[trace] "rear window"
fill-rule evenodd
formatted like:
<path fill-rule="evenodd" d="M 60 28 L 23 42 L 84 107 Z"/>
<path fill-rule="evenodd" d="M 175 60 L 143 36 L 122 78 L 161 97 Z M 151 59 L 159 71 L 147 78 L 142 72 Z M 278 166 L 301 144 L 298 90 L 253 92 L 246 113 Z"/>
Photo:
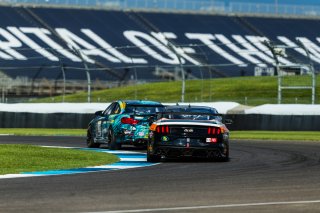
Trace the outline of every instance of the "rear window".
<path fill-rule="evenodd" d="M 144 114 L 154 114 L 158 112 L 162 112 L 164 108 L 163 106 L 145 106 L 141 105 L 137 106 L 138 105 L 134 106 L 128 105 L 127 106 L 125 110 L 126 113 Z"/>
<path fill-rule="evenodd" d="M 163 118 L 174 119 L 178 119 L 197 120 L 213 120 L 213 119 L 221 121 L 221 116 L 213 115 L 211 114 L 218 114 L 217 110 L 213 108 L 209 109 L 210 108 L 173 108 L 171 109 L 167 109 L 166 113 L 162 115 Z"/>

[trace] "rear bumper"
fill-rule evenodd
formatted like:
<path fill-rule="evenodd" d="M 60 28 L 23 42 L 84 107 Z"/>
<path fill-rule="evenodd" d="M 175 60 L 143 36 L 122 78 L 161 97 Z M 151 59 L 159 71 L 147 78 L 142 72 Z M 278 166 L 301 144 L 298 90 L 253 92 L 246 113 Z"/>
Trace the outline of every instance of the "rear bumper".
<path fill-rule="evenodd" d="M 223 156 L 224 148 L 225 144 L 221 143 L 222 144 L 216 144 L 215 146 L 205 147 L 188 147 L 190 148 L 185 147 L 167 146 L 158 146 L 153 148 L 153 155 L 161 156 L 165 156 L 167 158 L 191 157 L 204 158 L 214 158 Z"/>
<path fill-rule="evenodd" d="M 134 135 L 119 135 L 117 138 L 117 143 L 119 143 L 129 145 L 134 145 L 138 146 L 143 145 L 147 145 L 148 139 L 148 138 L 136 136 Z"/>

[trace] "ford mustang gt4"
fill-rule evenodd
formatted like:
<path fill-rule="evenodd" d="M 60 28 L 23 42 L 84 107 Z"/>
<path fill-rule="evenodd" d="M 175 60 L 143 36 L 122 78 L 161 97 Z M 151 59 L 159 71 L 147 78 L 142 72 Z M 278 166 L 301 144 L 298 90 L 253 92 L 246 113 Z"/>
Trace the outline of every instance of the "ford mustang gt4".
<path fill-rule="evenodd" d="M 157 120 L 150 127 L 149 140 L 147 146 L 147 161 L 152 162 L 159 162 L 163 158 L 191 157 L 212 159 L 222 161 L 229 161 L 229 130 L 222 122 L 222 117 L 215 108 L 200 106 L 178 106 L 167 106 L 164 111 L 158 114 Z M 226 123 L 231 123 L 231 120 L 225 120 Z"/>

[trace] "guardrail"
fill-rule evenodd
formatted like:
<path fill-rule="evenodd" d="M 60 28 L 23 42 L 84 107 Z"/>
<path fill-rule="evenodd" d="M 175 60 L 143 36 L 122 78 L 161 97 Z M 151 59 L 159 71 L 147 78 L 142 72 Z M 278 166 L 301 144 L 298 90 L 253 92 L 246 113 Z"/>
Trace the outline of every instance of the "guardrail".
<path fill-rule="evenodd" d="M 162 10 L 185 11 L 194 11 L 226 13 L 263 14 L 268 15 L 283 15 L 306 16 L 320 16 L 320 6 L 294 5 L 273 4 L 239 3 L 232 2 L 227 5 L 224 1 L 214 0 L 152 0 L 154 1 L 146 0 L 0 0 L 0 4 L 11 5 L 24 5 L 57 6 L 96 7 L 101 8 L 124 9 L 143 9 Z"/>
<path fill-rule="evenodd" d="M 231 3 L 229 6 L 228 11 L 234 13 L 258 14 L 275 15 L 286 15 L 307 16 L 319 16 L 320 14 L 320 7 L 318 6 L 306 6 L 296 5 L 292 5 L 264 4 L 242 3 Z"/>
<path fill-rule="evenodd" d="M 281 131 L 320 131 L 320 115 L 272 115 L 250 114 L 226 114 L 227 118 L 231 118 L 234 123 L 227 127 L 231 130 L 258 130 Z M 87 128 L 87 125 L 94 116 L 94 114 L 63 113 L 35 113 L 13 112 L 0 112 L 0 128 L 72 128 Z"/>

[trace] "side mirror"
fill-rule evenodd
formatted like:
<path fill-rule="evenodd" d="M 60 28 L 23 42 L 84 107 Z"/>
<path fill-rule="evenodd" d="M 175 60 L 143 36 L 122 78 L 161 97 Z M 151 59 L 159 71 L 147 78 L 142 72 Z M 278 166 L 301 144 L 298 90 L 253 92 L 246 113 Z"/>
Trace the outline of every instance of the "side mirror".
<path fill-rule="evenodd" d="M 104 111 L 96 111 L 95 114 L 95 116 L 102 116 L 102 112 Z"/>
<path fill-rule="evenodd" d="M 148 119 L 149 125 L 151 125 L 155 120 L 155 116 L 150 116 Z"/>

